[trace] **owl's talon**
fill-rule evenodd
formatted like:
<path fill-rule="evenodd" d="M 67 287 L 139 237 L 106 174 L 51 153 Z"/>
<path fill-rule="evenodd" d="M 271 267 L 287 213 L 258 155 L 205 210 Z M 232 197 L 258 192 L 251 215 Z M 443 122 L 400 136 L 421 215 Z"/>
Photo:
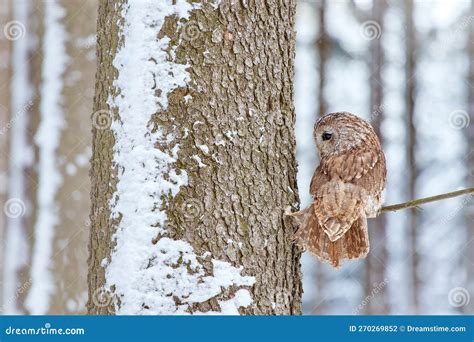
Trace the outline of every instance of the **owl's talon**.
<path fill-rule="evenodd" d="M 289 204 L 285 209 L 284 214 L 286 216 L 290 216 L 294 213 L 292 213 L 292 208 Z"/>

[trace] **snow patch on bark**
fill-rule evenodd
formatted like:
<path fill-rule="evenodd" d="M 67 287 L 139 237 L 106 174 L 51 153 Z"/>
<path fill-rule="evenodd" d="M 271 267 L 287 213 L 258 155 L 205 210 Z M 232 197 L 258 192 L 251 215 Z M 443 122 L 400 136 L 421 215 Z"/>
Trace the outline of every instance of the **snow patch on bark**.
<path fill-rule="evenodd" d="M 239 315 L 238 308 L 241 307 L 246 307 L 252 304 L 252 298 L 250 292 L 246 289 L 239 289 L 235 294 L 234 298 L 224 301 L 219 301 L 219 304 L 223 313 L 229 315 Z"/>
<path fill-rule="evenodd" d="M 56 0 L 45 2 L 45 32 L 43 44 L 44 57 L 43 62 L 40 110 L 40 125 L 35 140 L 39 149 L 39 165 L 38 174 L 39 180 L 37 200 L 38 206 L 38 217 L 34 228 L 35 242 L 31 272 L 32 286 L 25 303 L 32 314 L 46 314 L 49 308 L 49 300 L 54 288 L 54 283 L 50 268 L 52 256 L 52 244 L 54 236 L 54 227 L 58 224 L 57 209 L 55 199 L 58 189 L 61 184 L 62 178 L 57 166 L 56 153 L 59 146 L 61 131 L 64 124 L 62 105 L 63 76 L 68 58 L 65 50 L 66 33 L 60 20 L 65 16 L 65 11 Z"/>
<path fill-rule="evenodd" d="M 152 130 L 150 123 L 154 113 L 166 111 L 168 104 L 168 96 L 174 89 L 187 86 L 190 78 L 185 66 L 169 59 L 175 55 L 175 48 L 169 45 L 170 37 L 157 38 L 167 16 L 175 16 L 179 19 L 189 19 L 192 10 L 201 5 L 180 1 L 131 1 L 121 9 L 124 20 L 122 45 L 112 62 L 119 73 L 114 85 L 120 94 L 109 100 L 110 108 L 117 109 L 121 119 L 113 121 L 111 127 L 115 137 L 114 164 L 118 171 L 117 187 L 110 204 L 112 218 L 120 220 L 114 237 L 116 245 L 110 260 L 102 262 L 106 272 L 106 288 L 113 289 L 118 299 L 115 309 L 117 314 L 185 314 L 191 305 L 206 301 L 221 294 L 224 288 L 235 286 L 251 286 L 255 281 L 254 277 L 241 276 L 242 268 L 237 268 L 226 262 L 212 259 L 208 251 L 199 257 L 188 242 L 166 238 L 166 226 L 168 222 L 163 200 L 178 193 L 181 186 L 188 183 L 186 170 L 177 170 L 174 165 L 178 158 L 179 145 L 175 143 L 173 134 L 166 134 L 159 128 Z M 238 307 L 250 305 L 252 300 L 248 290 L 238 290 L 233 298 L 222 302 L 222 310 L 232 314 L 238 313 Z M 203 264 L 204 260 L 212 265 L 213 273 L 207 274 Z M 167 150 L 156 149 L 157 143 L 164 143 L 168 146 L 175 146 Z M 155 81 L 159 82 L 160 93 L 154 89 Z"/>

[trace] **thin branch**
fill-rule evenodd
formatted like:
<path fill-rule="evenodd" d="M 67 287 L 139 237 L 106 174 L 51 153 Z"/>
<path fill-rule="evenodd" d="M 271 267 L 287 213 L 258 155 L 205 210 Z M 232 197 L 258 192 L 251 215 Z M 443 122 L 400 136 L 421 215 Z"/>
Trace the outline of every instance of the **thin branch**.
<path fill-rule="evenodd" d="M 447 193 L 429 197 L 418 199 L 403 203 L 382 207 L 379 212 L 379 213 L 396 211 L 409 208 L 417 207 L 420 205 L 428 203 L 442 200 L 459 196 L 467 194 L 474 193 L 474 188 L 469 188 L 461 190 Z"/>

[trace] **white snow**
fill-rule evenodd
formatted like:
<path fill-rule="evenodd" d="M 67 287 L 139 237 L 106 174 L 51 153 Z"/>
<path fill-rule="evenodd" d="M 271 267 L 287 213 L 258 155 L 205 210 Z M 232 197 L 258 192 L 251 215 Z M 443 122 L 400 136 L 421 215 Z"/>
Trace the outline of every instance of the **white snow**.
<path fill-rule="evenodd" d="M 182 186 L 188 184 L 187 171 L 175 168 L 174 164 L 178 158 L 179 145 L 174 142 L 175 134 L 164 134 L 160 127 L 153 133 L 149 124 L 153 114 L 167 110 L 168 96 L 175 88 L 188 86 L 190 78 L 185 65 L 170 60 L 169 55 L 174 56 L 174 47 L 169 45 L 170 39 L 166 37 L 156 39 L 167 15 L 187 19 L 193 9 L 200 5 L 180 0 L 175 3 L 171 1 L 151 2 L 131 2 L 121 9 L 124 20 L 123 33 L 123 44 L 114 59 L 114 65 L 118 71 L 118 77 L 114 84 L 120 91 L 120 95 L 109 99 L 109 107 L 118 109 L 120 120 L 114 121 L 111 126 L 115 136 L 114 163 L 118 170 L 117 190 L 109 204 L 113 218 L 121 217 L 115 236 L 116 247 L 111 256 L 111 260 L 102 264 L 106 269 L 106 288 L 115 287 L 115 293 L 120 299 L 120 305 L 116 304 L 116 314 L 185 314 L 191 304 L 203 302 L 221 294 L 224 288 L 232 286 L 250 286 L 256 281 L 253 277 L 241 275 L 242 268 L 237 268 L 226 262 L 211 259 L 213 267 L 212 275 L 206 273 L 201 261 L 212 256 L 207 252 L 200 256 L 195 253 L 193 248 L 188 242 L 166 238 L 168 222 L 163 199 L 177 194 Z M 237 292 L 232 305 L 226 300 L 221 310 L 235 312 L 237 307 L 250 305 L 252 299 L 243 292 Z M 155 145 L 165 141 L 167 146 L 175 146 L 169 150 L 158 150 Z M 159 81 L 160 95 L 156 95 L 150 84 L 154 84 L 155 79 Z M 156 244 L 151 243 L 158 236 Z M 166 53 L 167 49 L 171 49 L 171 54 Z"/>
<path fill-rule="evenodd" d="M 238 135 L 237 131 L 228 130 L 228 131 L 224 133 L 228 138 L 228 139 L 233 140 Z"/>
<path fill-rule="evenodd" d="M 252 298 L 249 291 L 245 289 L 239 289 L 235 294 L 234 298 L 224 301 L 219 301 L 219 305 L 222 307 L 222 312 L 228 315 L 239 315 L 238 308 L 241 307 L 245 307 L 249 306 L 252 302 Z"/>
<path fill-rule="evenodd" d="M 220 138 L 216 139 L 214 143 L 216 144 L 214 145 L 221 146 L 225 146 L 226 144 L 222 137 L 218 137 Z"/>
<path fill-rule="evenodd" d="M 209 152 L 209 147 L 206 145 L 198 145 L 200 144 L 196 145 L 200 150 L 206 154 L 210 153 Z"/>
<path fill-rule="evenodd" d="M 201 168 L 206 167 L 207 165 L 203 163 L 200 157 L 196 155 L 193 155 L 192 157 L 197 163 L 200 169 Z"/>
<path fill-rule="evenodd" d="M 54 0 L 45 3 L 45 30 L 43 44 L 44 55 L 43 60 L 40 112 L 41 120 L 35 140 L 39 149 L 39 167 L 38 172 L 39 182 L 37 195 L 38 215 L 34 229 L 35 239 L 33 254 L 33 262 L 31 267 L 32 285 L 27 297 L 25 304 L 32 314 L 46 314 L 49 308 L 49 299 L 54 289 L 53 278 L 49 267 L 52 255 L 52 243 L 54 235 L 54 229 L 58 221 L 55 197 L 62 180 L 57 164 L 55 153 L 59 146 L 61 130 L 64 124 L 61 93 L 63 88 L 62 78 L 68 58 L 65 50 L 66 34 L 60 20 L 66 15 L 64 9 Z"/>

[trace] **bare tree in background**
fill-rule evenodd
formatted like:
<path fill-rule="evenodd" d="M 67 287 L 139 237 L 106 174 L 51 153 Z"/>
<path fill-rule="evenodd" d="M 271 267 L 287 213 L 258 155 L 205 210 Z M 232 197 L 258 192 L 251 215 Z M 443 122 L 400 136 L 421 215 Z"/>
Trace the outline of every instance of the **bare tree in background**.
<path fill-rule="evenodd" d="M 294 28 L 295 2 L 270 0 L 266 2 L 222 2 L 218 7 L 208 2 L 191 5 L 185 1 L 169 2 L 164 7 L 158 2 L 131 2 L 124 8 L 125 0 L 113 3 L 102 1 L 99 8 L 98 31 L 98 69 L 94 110 L 102 115 L 103 126 L 93 132 L 91 233 L 89 271 L 89 314 L 160 314 L 206 312 L 242 314 L 299 314 L 301 295 L 299 260 L 300 254 L 289 241 L 294 228 L 283 220 L 284 208 L 297 202 L 293 97 Z"/>
<path fill-rule="evenodd" d="M 327 105 L 324 92 L 325 90 L 326 75 L 327 61 L 329 54 L 329 37 L 326 28 L 326 0 L 320 0 L 318 7 L 319 31 L 318 38 L 316 42 L 316 46 L 319 58 L 319 66 L 318 70 L 319 78 L 319 89 L 318 98 L 319 112 L 316 116 L 321 116 L 327 114 Z"/>
<path fill-rule="evenodd" d="M 326 28 L 326 18 L 327 4 L 326 0 L 320 0 L 317 4 L 319 21 L 318 26 L 319 31 L 317 37 L 315 47 L 319 58 L 318 62 L 318 78 L 319 84 L 318 91 L 318 111 L 316 114 L 316 119 L 323 115 L 327 114 L 327 103 L 324 92 L 325 88 L 326 78 L 327 60 L 329 56 L 329 50 L 330 46 L 329 37 Z M 326 281 L 326 276 L 324 270 L 325 265 L 318 262 L 315 265 L 315 274 L 314 278 L 315 294 L 313 301 L 316 305 L 312 307 L 312 313 L 323 313 L 326 311 L 324 297 L 324 289 Z M 303 189 L 303 191 L 308 191 L 307 189 Z"/>
<path fill-rule="evenodd" d="M 37 159 L 37 151 L 34 147 L 34 136 L 38 126 L 40 73 L 41 67 L 41 56 L 39 50 L 42 28 L 41 20 L 42 14 L 42 3 L 23 0 L 13 1 L 12 14 L 13 20 L 10 24 L 8 32 L 12 41 L 11 60 L 12 75 L 10 87 L 11 106 L 10 111 L 10 124 L 8 194 L 8 202 L 3 212 L 8 216 L 5 237 L 4 262 L 3 305 L 4 313 L 27 313 L 29 309 L 25 308 L 25 299 L 27 292 L 31 285 L 30 268 L 32 258 L 33 236 L 33 223 L 36 215 L 35 194 L 37 183 L 37 176 L 34 166 Z"/>
<path fill-rule="evenodd" d="M 370 55 L 367 60 L 370 76 L 370 115 L 369 120 L 379 138 L 383 147 L 384 144 L 384 137 L 382 133 L 381 126 L 384 115 L 384 85 L 383 74 L 385 59 L 383 44 L 384 22 L 386 10 L 388 6 L 386 0 L 382 0 L 372 1 L 372 6 L 371 10 L 365 10 L 359 7 L 355 1 L 351 0 L 350 3 L 351 9 L 361 28 L 367 30 L 365 39 L 369 40 L 370 47 L 369 51 Z M 365 260 L 364 298 L 370 298 L 363 307 L 366 314 L 387 314 L 389 311 L 389 302 L 386 284 L 386 270 L 388 263 L 386 241 L 386 218 L 383 214 L 374 219 L 369 221 L 370 252 Z"/>
<path fill-rule="evenodd" d="M 405 0 L 405 24 L 406 28 L 405 35 L 406 62 L 405 71 L 406 94 L 407 132 L 407 139 L 406 143 L 407 149 L 407 160 L 408 198 L 416 198 L 417 192 L 417 179 L 419 174 L 416 159 L 417 137 L 417 130 L 415 124 L 415 100 L 417 88 L 416 87 L 416 50 L 417 48 L 415 22 L 413 17 L 414 13 L 414 4 L 413 0 Z M 417 226 L 420 224 L 419 215 L 416 208 L 409 210 L 408 219 L 409 221 L 408 250 L 411 254 L 411 275 L 412 283 L 410 296 L 413 313 L 417 313 L 419 309 L 419 296 L 420 280 L 418 270 L 419 261 L 417 231 Z"/>
<path fill-rule="evenodd" d="M 389 311 L 389 303 L 386 285 L 386 270 L 388 265 L 386 231 L 386 216 L 380 215 L 369 223 L 369 235 L 371 243 L 371 250 L 367 257 L 366 266 L 366 277 L 365 288 L 366 296 L 372 296 L 366 307 L 367 313 L 374 314 L 387 314 Z M 385 59 L 383 46 L 384 20 L 387 4 L 385 0 L 373 1 L 371 17 L 374 21 L 378 23 L 380 30 L 380 37 L 370 41 L 370 52 L 371 56 L 369 64 L 370 82 L 371 123 L 380 140 L 383 147 L 384 143 L 384 137 L 382 133 L 381 126 L 384 114 L 384 85 L 383 74 Z M 376 290 L 376 295 L 371 294 L 374 292 Z"/>
<path fill-rule="evenodd" d="M 468 151 L 468 157 L 466 162 L 467 176 L 467 182 L 469 187 L 474 187 L 474 25 L 470 24 L 468 33 L 466 50 L 469 62 L 467 79 L 468 103 L 468 111 L 470 120 L 470 124 L 466 130 Z M 466 211 L 467 243 L 465 250 L 466 276 L 466 284 L 468 284 L 468 290 L 472 297 L 474 294 L 474 250 L 473 246 L 474 242 L 474 206 L 468 206 Z M 474 300 L 471 300 L 464 308 L 465 312 L 472 314 L 474 311 Z M 470 16 L 474 11 L 474 0 L 471 0 L 470 5 Z"/>
<path fill-rule="evenodd" d="M 10 81 L 12 76 L 11 61 L 11 50 L 12 46 L 10 37 L 4 33 L 0 35 L 0 44 L 2 47 L 2 52 L 0 60 L 0 211 L 0 291 L 3 291 L 4 259 L 3 253 L 5 246 L 5 231 L 7 218 L 3 210 L 7 200 L 9 157 L 9 133 L 11 105 L 10 94 Z M 8 23 L 12 21 L 12 0 L 0 0 L 0 27 L 5 27 Z M 0 295 L 0 307 L 3 308 L 3 296 Z"/>
<path fill-rule="evenodd" d="M 88 252 L 87 248 L 89 235 L 88 221 L 90 206 L 89 195 L 90 191 L 89 164 L 91 149 L 91 133 L 89 115 L 92 111 L 95 77 L 95 31 L 98 0 L 77 1 L 61 0 L 57 2 L 58 8 L 64 9 L 64 17 L 58 21 L 58 26 L 63 28 L 67 40 L 61 43 L 57 38 L 50 44 L 58 44 L 67 61 L 60 76 L 63 85 L 58 94 L 61 103 L 58 110 L 62 113 L 63 123 L 58 136 L 59 145 L 55 153 L 56 166 L 62 180 L 57 189 L 54 200 L 56 204 L 58 219 L 54 227 L 54 237 L 51 242 L 51 266 L 49 270 L 53 278 L 54 287 L 49 302 L 47 314 L 84 314 L 87 297 L 87 262 Z"/>
<path fill-rule="evenodd" d="M 3 290 L 4 308 L 7 313 L 58 314 L 75 313 L 84 313 L 87 296 L 87 256 L 89 197 L 88 165 L 91 151 L 89 114 L 92 110 L 95 67 L 95 16 L 97 5 L 95 0 L 77 2 L 53 0 L 48 2 L 23 1 L 14 1 L 11 27 L 3 31 L 10 36 L 12 48 L 11 55 L 12 65 L 11 88 L 7 94 L 11 97 L 10 122 L 2 128 L 11 136 L 8 153 L 10 169 L 8 199 L 12 204 L 6 211 L 10 211 L 5 251 L 6 265 L 3 273 L 6 281 Z"/>
<path fill-rule="evenodd" d="M 9 129 L 11 101 L 10 100 L 10 80 L 12 76 L 11 61 L 11 52 L 12 44 L 9 36 L 2 34 L 0 37 L 0 44 L 2 47 L 2 52 L 0 62 L 0 210 L 0 251 L 2 251 L 0 254 L 0 294 L 3 293 L 4 271 L 4 257 L 3 252 L 5 249 L 5 230 L 7 221 L 7 217 L 3 209 L 8 198 L 8 160 L 10 144 L 8 140 L 10 135 Z M 12 21 L 12 0 L 0 0 L 0 27 L 5 27 L 8 23 Z M 3 308 L 3 296 L 0 295 L 0 308 Z"/>

